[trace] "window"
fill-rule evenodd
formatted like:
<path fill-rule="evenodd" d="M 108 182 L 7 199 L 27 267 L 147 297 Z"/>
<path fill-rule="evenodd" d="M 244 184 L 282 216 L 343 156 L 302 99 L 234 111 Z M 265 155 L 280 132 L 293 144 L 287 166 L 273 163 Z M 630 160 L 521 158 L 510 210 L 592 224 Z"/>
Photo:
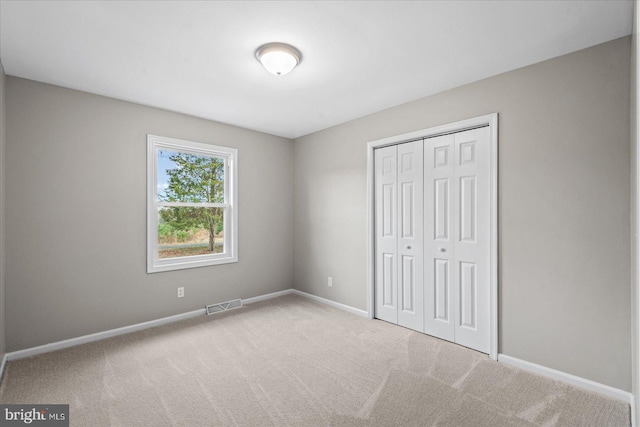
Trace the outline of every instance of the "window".
<path fill-rule="evenodd" d="M 147 135 L 147 272 L 149 273 L 237 262 L 237 149 L 156 136 Z"/>

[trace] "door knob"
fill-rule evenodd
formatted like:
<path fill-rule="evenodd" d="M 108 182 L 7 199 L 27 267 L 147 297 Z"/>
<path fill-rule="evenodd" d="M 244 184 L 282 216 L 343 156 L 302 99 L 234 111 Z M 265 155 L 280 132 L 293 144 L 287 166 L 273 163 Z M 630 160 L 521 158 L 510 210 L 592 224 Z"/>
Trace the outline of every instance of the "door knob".
<path fill-rule="evenodd" d="M 440 252 L 446 252 L 446 248 L 440 248 Z"/>
<path fill-rule="evenodd" d="M 406 249 L 410 250 L 411 248 L 411 246 L 407 246 Z"/>

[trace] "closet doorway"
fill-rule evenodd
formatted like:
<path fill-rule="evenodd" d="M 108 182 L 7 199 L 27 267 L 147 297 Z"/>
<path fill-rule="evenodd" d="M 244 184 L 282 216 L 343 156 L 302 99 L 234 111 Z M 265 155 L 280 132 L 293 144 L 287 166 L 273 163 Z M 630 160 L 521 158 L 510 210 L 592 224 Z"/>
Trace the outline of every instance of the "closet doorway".
<path fill-rule="evenodd" d="M 497 113 L 368 143 L 369 287 L 369 316 L 429 334 L 489 354 L 493 361 L 497 359 Z"/>

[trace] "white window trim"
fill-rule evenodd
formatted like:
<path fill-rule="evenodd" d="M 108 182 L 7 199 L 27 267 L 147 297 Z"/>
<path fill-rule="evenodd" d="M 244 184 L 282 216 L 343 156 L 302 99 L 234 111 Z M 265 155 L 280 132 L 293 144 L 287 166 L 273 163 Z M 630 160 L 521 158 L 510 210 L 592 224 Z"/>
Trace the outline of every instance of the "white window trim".
<path fill-rule="evenodd" d="M 237 149 L 147 134 L 147 273 L 152 273 L 238 262 L 238 211 L 237 206 L 238 194 L 237 190 L 238 170 Z M 225 208 L 224 226 L 225 234 L 223 254 L 212 254 L 160 259 L 158 257 L 157 171 L 157 149 L 167 149 L 180 152 L 209 155 L 225 159 L 225 203 L 203 203 L 203 207 L 221 207 Z M 184 203 L 170 203 L 176 206 L 191 206 Z"/>

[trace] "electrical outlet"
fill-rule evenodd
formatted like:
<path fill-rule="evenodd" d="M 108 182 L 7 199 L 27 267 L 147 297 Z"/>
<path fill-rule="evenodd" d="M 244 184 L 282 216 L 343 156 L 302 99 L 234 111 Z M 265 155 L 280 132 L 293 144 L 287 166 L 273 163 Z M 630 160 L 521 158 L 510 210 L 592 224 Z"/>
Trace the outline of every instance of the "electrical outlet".
<path fill-rule="evenodd" d="M 331 276 L 329 276 L 328 279 L 328 286 L 331 287 L 333 286 L 333 280 Z"/>
<path fill-rule="evenodd" d="M 180 298 L 184 297 L 184 287 L 178 287 L 177 290 L 177 297 Z"/>

